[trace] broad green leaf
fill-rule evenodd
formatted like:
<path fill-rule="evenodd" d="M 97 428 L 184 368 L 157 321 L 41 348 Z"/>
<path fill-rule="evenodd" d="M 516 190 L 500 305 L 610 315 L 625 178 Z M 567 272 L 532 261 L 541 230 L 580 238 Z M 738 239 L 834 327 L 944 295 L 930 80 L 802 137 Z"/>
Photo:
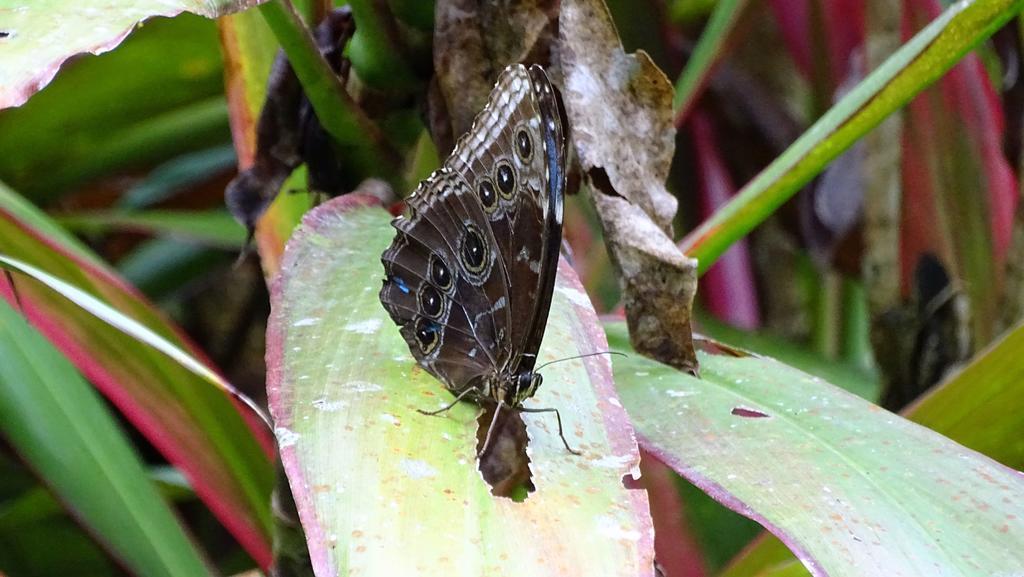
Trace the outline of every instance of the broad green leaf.
<path fill-rule="evenodd" d="M 701 272 L 705 271 L 731 244 L 751 231 L 858 139 L 944 74 L 969 50 L 988 36 L 1024 7 L 1024 0 L 962 0 L 952 4 L 946 11 L 916 35 L 827 112 L 781 155 L 741 190 L 733 200 L 686 237 L 681 247 L 687 255 L 698 259 Z"/>
<path fill-rule="evenodd" d="M 64 357 L 5 302 L 0 302 L 0 356 L 5 360 L 0 366 L 0 432 L 86 526 L 133 572 L 141 575 L 190 577 L 211 574 L 170 509 L 147 476 L 141 462 L 101 399 Z"/>
<path fill-rule="evenodd" d="M 1018 326 L 986 350 L 978 354 L 972 362 L 904 411 L 904 416 L 1012 468 L 1024 469 L 1024 438 L 1019 434 L 1024 428 L 1024 413 L 1020 409 L 1024 404 L 1024 389 L 1020 385 L 1024 370 L 1019 360 L 1024 352 L 1024 327 Z M 765 538 L 745 551 L 721 577 L 741 577 L 751 572 L 780 564 L 788 565 L 792 558 L 783 545 L 773 538 Z"/>
<path fill-rule="evenodd" d="M 151 443 L 185 474 L 201 499 L 251 555 L 262 564 L 269 563 L 269 496 L 273 476 L 268 457 L 269 447 L 259 445 L 261 429 L 250 416 L 245 416 L 224 392 L 164 354 L 93 315 L 46 286 L 21 274 L 14 274 L 17 293 L 28 319 L 95 384 Z M 15 196 L 9 191 L 0 197 L 0 252 L 72 287 L 128 319 L 175 346 L 203 370 L 210 371 L 204 357 L 155 308 L 96 258 L 83 256 L 84 248 L 63 243 L 59 237 L 44 236 L 33 224 L 47 221 L 45 216 L 18 202 L 16 212 L 8 212 L 8 199 Z M 8 291 L 5 295 L 9 302 L 14 298 Z"/>
<path fill-rule="evenodd" d="M 1024 528 L 1024 505 L 1016 497 L 1024 488 L 1024 476 L 965 447 L 806 374 L 766 358 L 700 354 L 700 380 L 636 355 L 615 362 L 616 383 L 645 448 L 725 505 L 759 522 L 788 545 L 812 574 L 833 576 L 922 575 L 960 576 L 1011 574 L 1024 566 L 1024 554 L 1019 540 Z M 614 349 L 628 350 L 625 326 L 607 329 Z"/>
<path fill-rule="evenodd" d="M 523 414 L 530 437 L 529 455 L 536 489 L 523 503 L 492 495 L 475 467 L 477 406 L 462 402 L 441 418 L 422 415 L 417 410 L 443 407 L 453 397 L 414 361 L 403 339 L 377 299 L 381 276 L 380 255 L 393 237 L 389 214 L 365 197 L 347 195 L 310 212 L 289 243 L 281 273 L 274 286 L 268 336 L 268 391 L 283 463 L 308 540 L 311 559 L 318 575 L 631 575 L 652 575 L 653 537 L 646 493 L 624 488 L 623 477 L 635 471 L 639 457 L 626 416 L 611 385 L 608 359 L 604 355 L 546 366 L 544 385 L 527 406 L 559 408 L 569 440 L 584 454 L 576 457 L 564 450 L 551 414 Z M 540 362 L 607 349 L 588 298 L 567 266 L 560 269 Z"/>
<path fill-rule="evenodd" d="M 118 208 L 139 210 L 166 200 L 182 192 L 187 191 L 235 168 L 237 161 L 235 150 L 229 143 L 186 154 L 171 159 L 150 171 L 143 180 L 126 191 L 115 203 Z"/>
<path fill-rule="evenodd" d="M 972 362 L 904 411 L 907 418 L 939 432 L 1010 467 L 1024 470 L 1024 386 L 1020 386 L 1024 379 L 1024 326 L 1019 325 L 994 344 L 977 355 Z"/>
<path fill-rule="evenodd" d="M 0 0 L 0 33 L 0 45 L 5 53 L 0 63 L 0 78 L 4 79 L 0 89 L 0 108 L 20 105 L 52 79 L 63 62 L 75 54 L 86 52 L 97 54 L 113 49 L 143 20 L 155 16 L 174 16 L 186 11 L 212 18 L 253 5 L 253 0 L 86 0 L 72 3 L 61 0 L 38 0 L 28 3 L 18 0 Z"/>
<path fill-rule="evenodd" d="M 117 171 L 163 161 L 176 155 L 231 141 L 223 94 L 223 66 L 214 23 L 198 16 L 184 15 L 171 19 L 157 19 L 144 26 L 115 51 L 96 57 L 80 58 L 67 64 L 53 83 L 22 106 L 0 111 L 0 148 L 5 152 L 0 162 L 0 179 L 35 200 L 51 200 L 83 182 Z M 8 65 L 7 53 L 0 39 L 1 69 Z M 0 72 L 0 84 L 6 86 L 7 77 Z M 0 8 L 0 29 L 5 18 Z"/>
<path fill-rule="evenodd" d="M 203 211 L 179 211 L 155 210 L 134 212 L 128 211 L 111 210 L 73 213 L 55 216 L 56 221 L 72 231 L 89 234 L 105 232 L 111 230 L 126 230 L 170 237 L 228 249 L 238 250 L 244 245 L 246 235 L 244 228 L 234 220 L 230 214 L 223 210 Z"/>

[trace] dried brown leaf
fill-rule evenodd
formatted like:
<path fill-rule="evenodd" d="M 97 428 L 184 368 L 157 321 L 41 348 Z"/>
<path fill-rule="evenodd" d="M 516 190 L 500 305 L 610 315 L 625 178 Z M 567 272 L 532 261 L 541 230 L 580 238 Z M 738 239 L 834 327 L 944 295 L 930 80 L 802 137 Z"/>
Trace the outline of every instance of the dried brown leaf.
<path fill-rule="evenodd" d="M 692 340 L 691 314 L 697 283 L 697 262 L 681 253 L 670 240 L 639 207 L 621 198 L 593 190 L 592 197 L 599 214 L 613 261 L 619 273 L 631 343 L 637 351 L 662 362 L 691 373 L 696 373 L 698 366 Z"/>
<path fill-rule="evenodd" d="M 578 160 L 587 179 L 623 289 L 625 306 L 632 344 L 639 352 L 681 369 L 696 373 L 697 363 L 691 338 L 691 308 L 696 289 L 696 261 L 683 255 L 672 242 L 672 223 L 678 201 L 664 188 L 674 150 L 675 129 L 672 120 L 672 85 L 645 53 L 626 54 L 603 0 L 564 0 L 559 20 L 561 65 L 564 77 L 563 97 Z"/>
<path fill-rule="evenodd" d="M 643 50 L 632 54 L 625 53 L 607 8 L 602 0 L 569 0 L 562 3 L 560 19 L 560 55 L 564 78 L 563 95 L 577 153 L 584 173 L 596 168 L 603 168 L 615 193 L 641 208 L 667 235 L 671 236 L 671 224 L 677 210 L 677 200 L 666 190 L 665 185 L 674 151 L 675 131 L 672 120 L 673 86 Z"/>
<path fill-rule="evenodd" d="M 434 43 L 434 61 L 437 85 L 448 113 L 452 134 L 458 136 L 468 131 L 476 114 L 485 104 L 496 77 L 507 65 L 518 62 L 547 64 L 549 49 L 555 37 L 557 10 L 554 0 L 531 0 L 519 2 L 497 2 L 481 3 L 475 0 L 438 0 L 436 9 Z M 444 127 L 439 127 L 435 119 L 431 121 L 434 135 L 444 135 Z M 448 151 L 454 142 L 438 142 L 439 150 Z"/>

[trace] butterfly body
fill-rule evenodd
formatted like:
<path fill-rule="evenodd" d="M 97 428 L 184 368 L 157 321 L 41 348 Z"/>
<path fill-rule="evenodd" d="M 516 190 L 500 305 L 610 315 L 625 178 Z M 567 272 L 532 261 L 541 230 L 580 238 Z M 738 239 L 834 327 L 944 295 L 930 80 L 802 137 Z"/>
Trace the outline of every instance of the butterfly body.
<path fill-rule="evenodd" d="M 501 74 L 487 104 L 441 168 L 421 183 L 407 201 L 409 215 L 392 221 L 397 236 L 382 256 L 386 276 L 379 296 L 419 364 L 444 384 L 457 398 L 517 408 L 535 393 L 543 380 L 534 370 L 551 302 L 561 240 L 566 151 L 563 117 L 550 83 L 541 67 L 510 66 Z"/>

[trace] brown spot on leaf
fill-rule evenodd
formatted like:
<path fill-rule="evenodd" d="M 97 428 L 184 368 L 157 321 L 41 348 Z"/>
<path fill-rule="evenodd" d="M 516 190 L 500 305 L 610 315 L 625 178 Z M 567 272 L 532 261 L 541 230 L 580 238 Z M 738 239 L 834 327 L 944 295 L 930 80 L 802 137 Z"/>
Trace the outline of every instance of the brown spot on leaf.
<path fill-rule="evenodd" d="M 731 415 L 747 418 L 766 418 L 770 416 L 766 413 L 753 409 L 738 406 L 733 408 L 731 411 Z"/>

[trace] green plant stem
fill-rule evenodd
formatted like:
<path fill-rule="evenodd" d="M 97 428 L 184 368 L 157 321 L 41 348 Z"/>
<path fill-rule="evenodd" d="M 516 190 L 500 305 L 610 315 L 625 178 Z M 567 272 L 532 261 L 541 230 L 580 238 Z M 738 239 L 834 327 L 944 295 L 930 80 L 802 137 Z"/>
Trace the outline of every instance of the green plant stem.
<path fill-rule="evenodd" d="M 839 336 L 838 332 L 840 313 L 840 279 L 837 273 L 829 271 L 819 272 L 815 279 L 817 293 L 813 301 L 815 305 L 813 311 L 813 331 L 812 338 L 816 352 L 828 359 L 836 359 L 838 352 Z M 813 272 L 815 266 L 811 265 L 811 269 Z"/>
<path fill-rule="evenodd" d="M 718 2 L 685 67 L 676 83 L 673 108 L 677 111 L 674 124 L 678 127 L 682 125 L 693 106 L 714 65 L 722 54 L 724 45 L 739 19 L 748 0 L 723 0 Z"/>
<path fill-rule="evenodd" d="M 319 52 L 307 28 L 292 5 L 287 0 L 273 0 L 260 5 L 261 14 L 283 48 L 313 107 L 320 122 L 350 163 L 363 177 L 376 176 L 384 178 L 397 188 L 405 189 L 401 181 L 400 157 L 388 144 L 378 126 L 367 117 L 350 98 L 338 78 Z"/>
<path fill-rule="evenodd" d="M 866 295 L 863 285 L 858 282 L 848 278 L 844 278 L 843 282 L 842 333 L 842 357 L 844 361 L 856 366 L 866 368 L 871 367 L 870 328 L 870 323 Z"/>
<path fill-rule="evenodd" d="M 357 28 L 349 44 L 347 53 L 357 74 L 369 85 L 381 89 L 402 92 L 407 92 L 416 87 L 416 78 L 410 69 L 401 52 L 402 43 L 391 20 L 391 16 L 384 11 L 384 3 L 374 0 L 352 0 L 348 2 L 357 23 Z"/>
<path fill-rule="evenodd" d="M 916 35 L 825 114 L 776 160 L 764 170 L 735 197 L 683 240 L 682 247 L 686 254 L 698 259 L 701 275 L 730 246 L 762 222 L 844 150 L 948 71 L 968 51 L 990 35 L 1024 7 L 1024 0 L 964 0 L 953 5 Z"/>

